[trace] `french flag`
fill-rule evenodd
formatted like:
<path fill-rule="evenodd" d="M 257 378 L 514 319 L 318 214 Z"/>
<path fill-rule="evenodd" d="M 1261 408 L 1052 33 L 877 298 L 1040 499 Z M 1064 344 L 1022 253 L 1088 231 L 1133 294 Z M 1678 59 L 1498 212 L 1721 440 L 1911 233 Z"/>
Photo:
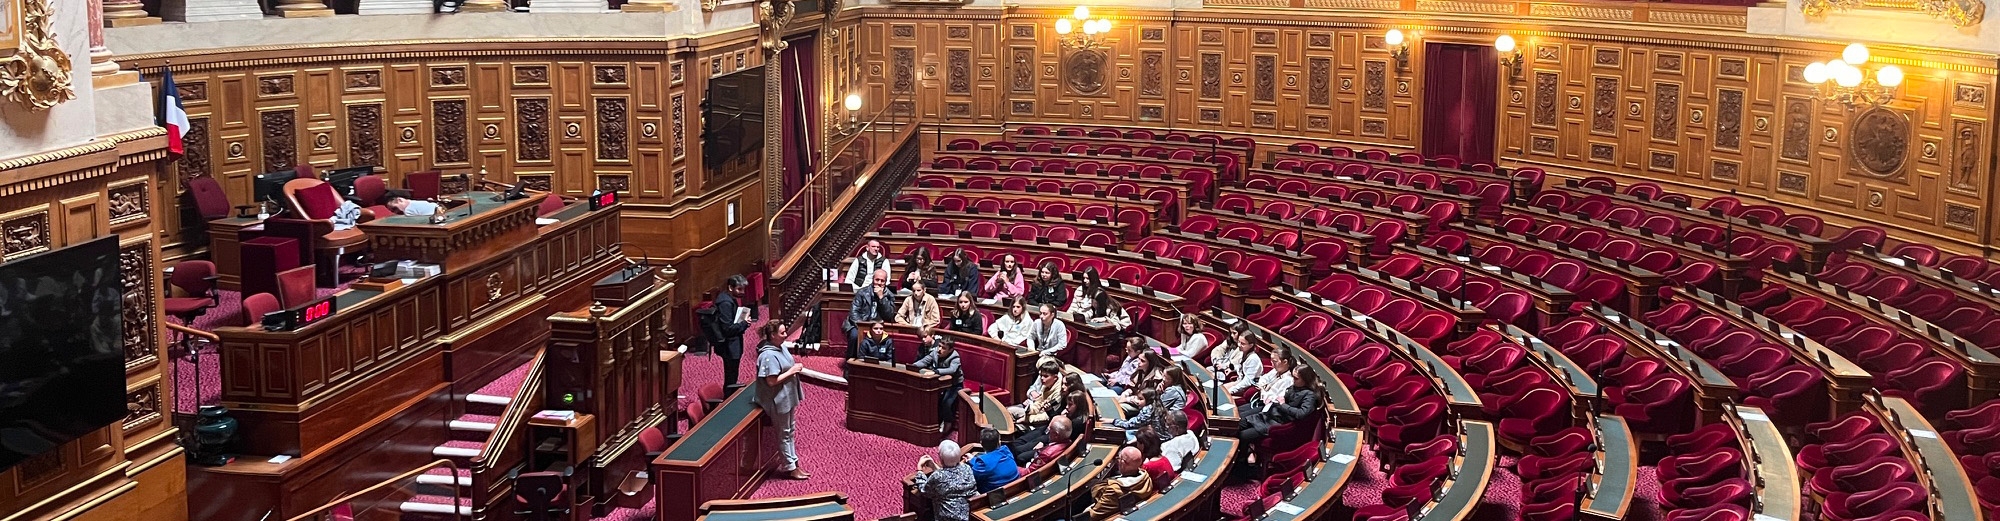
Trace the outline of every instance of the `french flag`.
<path fill-rule="evenodd" d="M 178 89 L 170 70 L 164 70 L 164 76 L 161 87 L 162 125 L 167 131 L 169 155 L 173 158 L 180 158 L 184 153 L 184 137 L 189 130 L 190 122 L 178 96 Z"/>

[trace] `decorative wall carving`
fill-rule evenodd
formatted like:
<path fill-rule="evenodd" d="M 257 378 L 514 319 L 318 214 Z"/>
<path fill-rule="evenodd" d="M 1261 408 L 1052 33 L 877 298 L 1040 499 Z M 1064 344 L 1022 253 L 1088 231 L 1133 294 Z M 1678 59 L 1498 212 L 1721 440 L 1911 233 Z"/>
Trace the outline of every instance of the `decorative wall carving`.
<path fill-rule="evenodd" d="M 1786 97 L 1783 116 L 1784 120 L 1780 157 L 1803 162 L 1809 158 L 1812 138 L 1811 103 L 1809 99 L 1801 97 Z"/>
<path fill-rule="evenodd" d="M 1741 129 L 1744 109 L 1743 104 L 1745 95 L 1744 91 L 1736 89 L 1717 89 L 1717 112 L 1714 122 L 1714 137 L 1716 146 L 1721 149 L 1736 150 L 1741 149 Z"/>
<path fill-rule="evenodd" d="M 598 159 L 605 160 L 623 160 L 629 158 L 628 147 L 628 129 L 627 100 L 623 98 L 604 97 L 596 99 Z"/>
<path fill-rule="evenodd" d="M 1370 136 L 1382 136 L 1386 135 L 1387 129 L 1387 122 L 1376 119 L 1362 119 L 1362 134 Z"/>
<path fill-rule="evenodd" d="M 1718 70 L 1718 74 L 1722 76 L 1731 78 L 1742 79 L 1747 76 L 1747 61 L 1743 59 L 1727 58 L 1719 61 Z"/>
<path fill-rule="evenodd" d="M 348 140 L 350 163 L 358 165 L 384 165 L 383 159 L 382 136 L 383 129 L 381 120 L 382 104 L 356 104 L 346 106 L 348 116 L 349 130 Z"/>
<path fill-rule="evenodd" d="M 1363 98 L 1362 109 L 1372 111 L 1386 111 L 1388 107 L 1386 87 L 1387 62 L 1370 60 L 1364 62 L 1363 81 Z"/>
<path fill-rule="evenodd" d="M 1665 141 L 1677 141 L 1679 136 L 1680 84 L 1657 81 L 1654 85 L 1654 115 L 1652 129 L 1652 135 L 1653 139 Z"/>
<path fill-rule="evenodd" d="M 1096 95 L 1104 92 L 1105 78 L 1103 69 L 1107 57 L 1104 52 L 1094 49 L 1082 49 L 1073 51 L 1066 56 L 1065 73 L 1065 83 L 1073 94 L 1084 95 Z"/>
<path fill-rule="evenodd" d="M 915 38 L 916 32 L 915 26 L 911 25 L 892 25 L 890 28 L 891 36 L 895 38 Z"/>
<path fill-rule="evenodd" d="M 1314 106 L 1328 106 L 1331 101 L 1331 79 L 1332 59 L 1325 57 L 1316 56 L 1308 58 L 1308 77 L 1307 104 Z"/>
<path fill-rule="evenodd" d="M 267 96 L 290 94 L 294 92 L 293 77 L 289 75 L 278 75 L 276 76 L 267 76 L 259 79 L 259 90 L 260 94 Z"/>
<path fill-rule="evenodd" d="M 1735 182 L 1739 180 L 1739 165 L 1733 162 L 1717 160 L 1712 163 L 1710 175 L 1711 179 L 1720 181 Z"/>
<path fill-rule="evenodd" d="M 1595 133 L 1610 134 L 1616 132 L 1617 120 L 1617 94 L 1619 82 L 1618 77 L 1602 76 L 1594 77 L 1594 84 L 1592 94 L 1592 116 L 1591 131 Z"/>
<path fill-rule="evenodd" d="M 1780 191 L 1802 196 L 1806 194 L 1808 179 L 1806 175 L 1792 172 L 1779 172 L 1778 177 L 1778 188 Z"/>
<path fill-rule="evenodd" d="M 1551 154 L 1555 153 L 1556 143 L 1555 137 L 1541 136 L 1537 135 L 1530 138 L 1530 150 L 1536 153 Z"/>
<path fill-rule="evenodd" d="M 298 136 L 295 130 L 295 111 L 290 109 L 280 109 L 260 112 L 261 130 L 263 146 L 264 171 L 268 172 L 293 169 L 296 160 L 295 149 Z"/>
<path fill-rule="evenodd" d="M 435 126 L 433 144 L 435 161 L 439 163 L 465 163 L 468 159 L 466 136 L 467 129 L 466 108 L 466 100 L 439 100 L 432 103 L 432 118 Z"/>
<path fill-rule="evenodd" d="M 146 180 L 141 179 L 129 183 L 117 184 L 107 188 L 107 206 L 110 224 L 118 224 L 145 219 L 149 214 L 149 197 Z"/>
<path fill-rule="evenodd" d="M 10 18 L 0 28 L 9 38 L 5 55 L 0 55 L 0 96 L 36 111 L 46 110 L 57 104 L 74 99 L 76 95 L 71 79 L 71 62 L 69 56 L 56 42 L 54 0 L 14 0 L 12 12 L 4 13 Z M 9 10 L 0 5 L 0 13 Z"/>
<path fill-rule="evenodd" d="M 51 244 L 49 214 L 46 206 L 18 211 L 0 217 L 0 233 L 5 233 L 4 237 L 0 237 L 0 259 L 11 259 L 21 256 L 48 250 Z"/>
<path fill-rule="evenodd" d="M 947 53 L 947 89 L 950 94 L 969 94 L 971 90 L 970 68 L 971 64 L 971 49 L 950 49 Z"/>
<path fill-rule="evenodd" d="M 1139 110 L 1141 120 L 1155 121 L 1164 119 L 1164 110 L 1161 106 L 1151 105 L 1141 106 Z"/>
<path fill-rule="evenodd" d="M 514 67 L 514 83 L 519 84 L 532 85 L 547 84 L 548 80 L 547 67 L 538 65 L 528 65 Z M 680 69 L 677 65 L 674 70 L 678 73 Z"/>
<path fill-rule="evenodd" d="M 1683 56 L 1679 54 L 1671 53 L 1661 53 L 1656 55 L 1655 62 L 1655 67 L 1658 71 L 1665 72 L 1677 73 L 1681 72 Z"/>
<path fill-rule="evenodd" d="M 185 153 L 177 162 L 179 178 L 184 182 L 195 177 L 211 175 L 209 155 L 209 117 L 190 118 L 187 133 L 183 138 Z"/>
<path fill-rule="evenodd" d="M 946 28 L 947 37 L 953 39 L 969 39 L 971 36 L 971 26 L 954 25 Z"/>
<path fill-rule="evenodd" d="M 1590 157 L 1592 161 L 1607 162 L 1615 161 L 1615 148 L 1613 145 L 1601 143 L 1592 143 L 1590 146 Z"/>
<path fill-rule="evenodd" d="M 1207 123 L 1220 123 L 1222 111 L 1219 109 L 1207 108 L 1203 108 L 1198 111 L 1200 121 Z"/>
<path fill-rule="evenodd" d="M 1018 115 L 1030 115 L 1034 114 L 1034 102 L 1030 101 L 1014 101 L 1011 105 L 1011 113 Z"/>
<path fill-rule="evenodd" d="M 627 82 L 627 68 L 621 65 L 601 65 L 593 68 L 593 82 L 600 84 L 622 84 Z"/>
<path fill-rule="evenodd" d="M 1152 97 L 1164 95 L 1164 83 L 1163 79 L 1164 55 L 1163 51 L 1146 51 L 1141 53 L 1140 95 Z"/>
<path fill-rule="evenodd" d="M 1977 190 L 1975 182 L 1981 165 L 1979 127 L 1977 123 L 1965 121 L 1955 122 L 1953 134 L 1954 158 L 1951 180 L 1952 187 L 1962 190 Z"/>
<path fill-rule="evenodd" d="M 1957 84 L 1954 93 L 1954 102 L 1968 104 L 1977 106 L 1985 104 L 1986 87 L 1974 84 Z"/>
<path fill-rule="evenodd" d="M 1141 29 L 1140 41 L 1153 42 L 1160 42 L 1165 41 L 1166 30 L 1160 28 L 1148 27 Z"/>
<path fill-rule="evenodd" d="M 1877 107 L 1858 114 L 1851 125 L 1852 133 L 1849 152 L 1855 163 L 1865 173 L 1879 177 L 1893 177 L 1900 174 L 1908 154 L 1911 128 L 1908 118 L 1886 107 Z"/>
<path fill-rule="evenodd" d="M 185 104 L 190 103 L 208 101 L 208 92 L 206 82 L 198 82 L 193 82 L 177 83 L 177 97 Z"/>
<path fill-rule="evenodd" d="M 1269 55 L 1258 55 L 1253 58 L 1254 66 L 1254 77 L 1253 96 L 1256 101 L 1275 101 L 1276 81 L 1275 77 L 1276 57 Z M 1275 34 L 1272 39 L 1275 41 Z"/>
<path fill-rule="evenodd" d="M 154 271 L 152 245 L 151 241 L 140 241 L 122 246 L 119 253 L 120 275 L 125 290 L 122 296 L 122 318 L 121 322 L 124 354 L 127 368 L 134 368 L 150 364 L 158 360 L 151 341 L 156 333 L 153 309 L 153 275 Z"/>
<path fill-rule="evenodd" d="M 1218 99 L 1222 97 L 1221 93 L 1222 55 L 1218 53 L 1205 53 L 1201 54 L 1200 72 L 1201 80 L 1200 97 L 1204 99 Z"/>
<path fill-rule="evenodd" d="M 549 114 L 549 100 L 545 98 L 517 98 L 516 103 L 516 121 L 517 159 L 525 161 L 551 160 Z"/>
<path fill-rule="evenodd" d="M 160 385 L 156 382 L 152 385 L 148 385 L 132 391 L 127 394 L 128 415 L 121 424 L 122 430 L 131 431 L 145 426 L 164 418 L 161 410 Z"/>
<path fill-rule="evenodd" d="M 1618 49 L 1597 49 L 1594 54 L 1593 64 L 1600 67 L 1617 68 L 1621 66 L 1622 60 L 1622 54 Z"/>
<path fill-rule="evenodd" d="M 465 69 L 462 67 L 442 67 L 432 69 L 431 82 L 433 86 L 460 86 L 465 84 Z"/>
<path fill-rule="evenodd" d="M 1535 75 L 1533 102 L 1532 123 L 1537 126 L 1546 127 L 1554 127 L 1559 119 L 1559 109 L 1556 105 L 1557 94 L 1559 79 L 1557 73 L 1550 71 L 1537 71 Z"/>
<path fill-rule="evenodd" d="M 895 48 L 891 50 L 892 58 L 892 93 L 904 94 L 913 92 L 914 88 L 915 62 L 915 48 Z"/>
<path fill-rule="evenodd" d="M 1671 153 L 1661 152 L 1656 151 L 1649 154 L 1649 169 L 1662 172 L 1671 172 L 1675 171 L 1677 160 L 1677 156 Z"/>
<path fill-rule="evenodd" d="M 631 189 L 628 176 L 622 175 L 598 175 L 599 189 L 608 192 L 630 192 Z"/>
<path fill-rule="evenodd" d="M 552 183 L 550 176 L 546 175 L 524 175 L 517 178 L 520 183 L 526 188 L 532 190 L 549 191 Z"/>
<path fill-rule="evenodd" d="M 1031 47 L 1016 47 L 1012 49 L 1013 57 L 1013 64 L 1011 78 L 1011 89 L 1015 92 L 1032 92 L 1035 88 L 1034 75 L 1036 51 Z"/>
<path fill-rule="evenodd" d="M 1252 114 L 1252 126 L 1269 128 L 1276 126 L 1276 113 L 1265 111 L 1254 111 Z"/>
<path fill-rule="evenodd" d="M 685 96 L 681 93 L 676 93 L 670 97 L 671 136 L 670 147 L 672 157 L 677 160 L 685 158 L 685 138 L 686 134 L 685 115 Z"/>
<path fill-rule="evenodd" d="M 1945 217 L 1944 222 L 1946 226 L 1968 232 L 1974 231 L 1978 214 L 1977 208 L 1958 204 L 1946 203 L 1945 208 Z"/>

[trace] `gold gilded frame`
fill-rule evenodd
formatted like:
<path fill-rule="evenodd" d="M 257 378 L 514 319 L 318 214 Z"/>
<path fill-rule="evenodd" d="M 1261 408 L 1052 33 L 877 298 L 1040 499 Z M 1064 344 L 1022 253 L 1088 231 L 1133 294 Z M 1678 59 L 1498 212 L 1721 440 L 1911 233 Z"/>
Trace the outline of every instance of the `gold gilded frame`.
<path fill-rule="evenodd" d="M 46 110 L 57 104 L 76 98 L 71 79 L 72 66 L 68 55 L 59 47 L 54 34 L 54 10 L 50 0 L 0 0 L 0 16 L 6 16 L 8 30 L 0 33 L 0 97 L 37 111 Z"/>

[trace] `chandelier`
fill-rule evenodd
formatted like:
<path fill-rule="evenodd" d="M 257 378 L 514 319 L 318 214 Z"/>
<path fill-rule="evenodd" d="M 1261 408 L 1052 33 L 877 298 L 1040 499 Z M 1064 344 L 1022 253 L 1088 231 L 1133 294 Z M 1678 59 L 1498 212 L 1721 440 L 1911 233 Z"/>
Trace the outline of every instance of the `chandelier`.
<path fill-rule="evenodd" d="M 1070 17 L 1056 19 L 1054 27 L 1059 39 L 1059 43 L 1064 47 L 1078 50 L 1094 48 L 1102 44 L 1102 37 L 1108 33 L 1113 23 L 1109 18 L 1090 18 L 1090 9 L 1086 6 L 1077 6 Z"/>
<path fill-rule="evenodd" d="M 1887 104 L 1895 98 L 1896 89 L 1904 79 L 1904 72 L 1894 65 L 1885 65 L 1871 71 L 1862 68 L 1870 58 L 1869 50 L 1861 43 L 1852 43 L 1843 50 L 1841 58 L 1824 62 L 1815 62 L 1807 66 L 1803 72 L 1804 79 L 1817 88 L 1816 99 L 1840 102 L 1850 110 Z"/>

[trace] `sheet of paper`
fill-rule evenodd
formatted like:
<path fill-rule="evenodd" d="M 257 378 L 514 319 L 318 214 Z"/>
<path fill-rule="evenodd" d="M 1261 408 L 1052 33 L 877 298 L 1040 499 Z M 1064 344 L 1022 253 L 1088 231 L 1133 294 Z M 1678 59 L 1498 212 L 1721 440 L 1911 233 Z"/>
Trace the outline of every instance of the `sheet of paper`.
<path fill-rule="evenodd" d="M 558 219 L 548 218 L 537 218 L 535 221 L 537 226 L 544 226 L 558 222 Z"/>
<path fill-rule="evenodd" d="M 1203 482 L 1207 479 L 1207 476 L 1202 474 L 1191 472 L 1184 472 L 1180 475 L 1185 480 L 1198 483 Z"/>
<path fill-rule="evenodd" d="M 747 307 L 737 307 L 736 322 L 742 323 L 746 323 L 750 321 L 750 316 L 752 312 L 752 308 L 745 306 Z"/>
<path fill-rule="evenodd" d="M 1118 395 L 1108 388 L 1100 387 L 1090 387 L 1090 393 L 1093 397 L 1108 398 L 1114 398 Z"/>
<path fill-rule="evenodd" d="M 1770 422 L 1768 416 L 1761 412 L 1739 409 L 1738 416 L 1748 421 Z"/>
<path fill-rule="evenodd" d="M 840 376 L 821 372 L 809 368 L 802 370 L 800 374 L 809 380 L 806 381 L 826 385 L 845 386 L 849 383 L 846 379 Z"/>
<path fill-rule="evenodd" d="M 1298 515 L 1304 512 L 1304 509 L 1288 502 L 1281 502 L 1274 506 L 1272 510 L 1288 515 Z"/>
<path fill-rule="evenodd" d="M 1329 458 L 1332 462 L 1343 465 L 1352 463 L 1356 460 L 1355 456 L 1348 454 L 1336 454 Z"/>
<path fill-rule="evenodd" d="M 1917 429 L 1912 429 L 1909 431 L 1911 436 L 1920 438 L 1937 439 L 1938 437 L 1937 433 L 1931 430 Z"/>

